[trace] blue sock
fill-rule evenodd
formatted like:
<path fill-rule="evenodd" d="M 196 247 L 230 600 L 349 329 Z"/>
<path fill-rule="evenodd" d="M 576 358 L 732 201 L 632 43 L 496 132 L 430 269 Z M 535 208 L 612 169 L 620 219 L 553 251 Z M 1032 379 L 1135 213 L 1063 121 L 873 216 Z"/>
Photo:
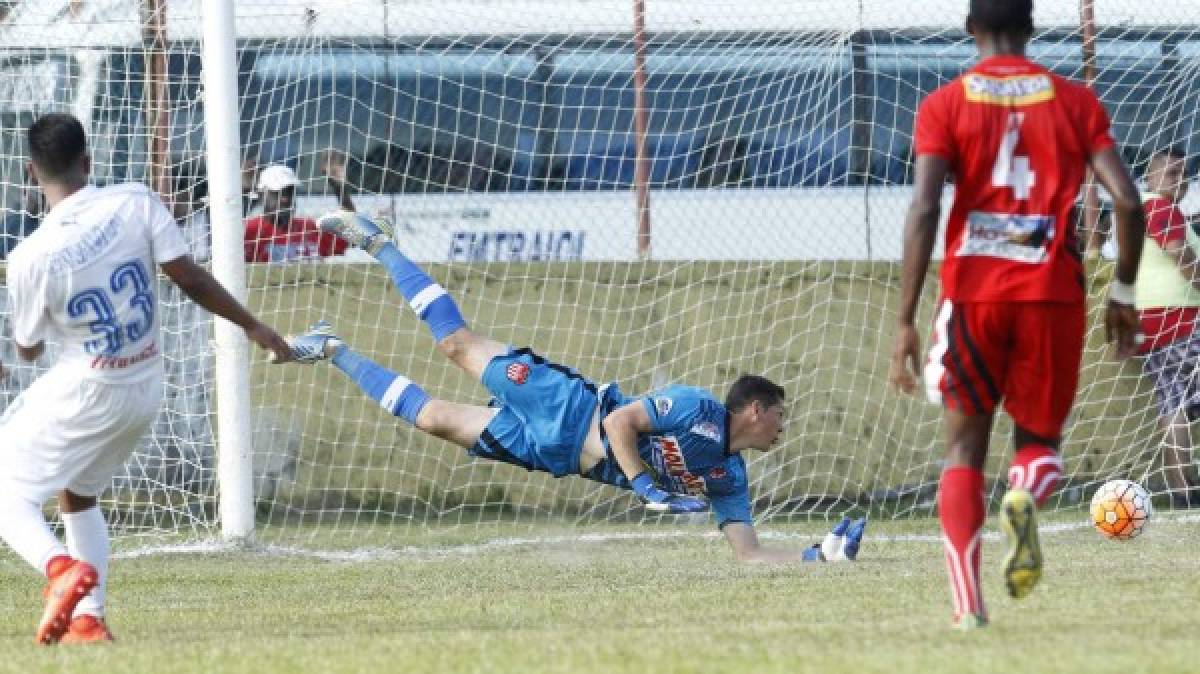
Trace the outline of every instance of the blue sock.
<path fill-rule="evenodd" d="M 394 283 L 421 320 L 425 322 L 438 342 L 457 330 L 467 326 L 457 305 L 447 292 L 421 269 L 405 256 L 393 244 L 386 244 L 376 257 L 387 269 Z"/>
<path fill-rule="evenodd" d="M 332 359 L 333 364 L 348 375 L 367 395 L 377 402 L 392 415 L 400 417 L 415 425 L 417 416 L 421 410 L 430 399 L 429 395 L 419 386 L 407 378 L 394 372 L 343 346 Z"/>

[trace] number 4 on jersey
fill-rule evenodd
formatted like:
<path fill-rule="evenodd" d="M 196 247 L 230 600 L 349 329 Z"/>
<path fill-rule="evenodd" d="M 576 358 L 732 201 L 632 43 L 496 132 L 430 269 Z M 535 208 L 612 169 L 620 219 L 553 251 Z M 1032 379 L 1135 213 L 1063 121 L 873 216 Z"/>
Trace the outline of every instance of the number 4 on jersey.
<path fill-rule="evenodd" d="M 1014 156 L 1020 137 L 1020 128 L 1025 114 L 1014 112 L 1009 114 L 1006 127 L 993 168 L 992 177 L 992 186 L 1012 188 L 1015 199 L 1024 200 L 1029 199 L 1031 190 L 1035 183 L 1035 173 L 1031 170 L 1028 156 Z"/>

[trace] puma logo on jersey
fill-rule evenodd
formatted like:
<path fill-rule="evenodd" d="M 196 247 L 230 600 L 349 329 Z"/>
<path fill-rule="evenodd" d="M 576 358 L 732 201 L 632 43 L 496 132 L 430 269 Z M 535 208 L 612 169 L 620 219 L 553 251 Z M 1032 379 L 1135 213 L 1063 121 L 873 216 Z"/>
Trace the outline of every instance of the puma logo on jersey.
<path fill-rule="evenodd" d="M 654 399 L 655 408 L 659 417 L 666 416 L 671 411 L 673 404 L 671 399 L 667 397 L 658 397 Z"/>

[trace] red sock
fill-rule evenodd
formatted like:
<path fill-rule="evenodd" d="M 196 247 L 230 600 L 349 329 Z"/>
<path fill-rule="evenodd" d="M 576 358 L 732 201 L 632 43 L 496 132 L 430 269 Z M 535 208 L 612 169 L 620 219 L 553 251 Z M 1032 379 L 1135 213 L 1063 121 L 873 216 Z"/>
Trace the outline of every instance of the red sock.
<path fill-rule="evenodd" d="M 1029 444 L 1018 449 L 1008 472 L 1009 488 L 1021 488 L 1030 492 L 1038 507 L 1042 506 L 1057 486 L 1063 473 L 1063 462 L 1054 450 L 1043 445 Z"/>
<path fill-rule="evenodd" d="M 973 613 L 986 618 L 979 580 L 980 558 L 980 532 L 986 515 L 983 494 L 983 475 L 981 471 L 967 466 L 950 466 L 942 472 L 938 497 L 938 510 L 943 532 L 943 540 L 955 611 L 955 622 L 965 613 Z"/>
<path fill-rule="evenodd" d="M 47 561 L 45 570 L 47 578 L 53 579 L 62 573 L 70 564 L 73 561 L 71 557 L 64 555 L 57 555 Z"/>

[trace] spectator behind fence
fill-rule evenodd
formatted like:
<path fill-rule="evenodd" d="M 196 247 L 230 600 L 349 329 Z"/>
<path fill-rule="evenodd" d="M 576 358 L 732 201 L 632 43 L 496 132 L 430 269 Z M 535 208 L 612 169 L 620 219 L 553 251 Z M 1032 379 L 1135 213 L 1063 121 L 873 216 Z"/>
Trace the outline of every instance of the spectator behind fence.
<path fill-rule="evenodd" d="M 1149 160 L 1146 177 L 1148 192 L 1142 196 L 1147 219 L 1146 238 L 1136 290 L 1136 300 L 1144 340 L 1141 347 L 1144 371 L 1154 382 L 1160 427 L 1164 432 L 1162 455 L 1164 476 L 1174 507 L 1200 507 L 1200 482 L 1196 478 L 1192 457 L 1191 425 L 1200 412 L 1200 365 L 1200 333 L 1195 329 L 1200 313 L 1200 273 L 1197 268 L 1200 257 L 1200 235 L 1189 226 L 1178 204 L 1187 192 L 1184 153 L 1175 147 L 1154 153 Z"/>
<path fill-rule="evenodd" d="M 295 191 L 299 181 L 293 169 L 283 165 L 275 164 L 266 167 L 260 172 L 258 184 L 263 214 L 246 220 L 244 252 L 246 262 L 283 262 L 340 255 L 346 251 L 347 243 L 330 234 L 320 232 L 314 220 L 294 215 Z"/>

